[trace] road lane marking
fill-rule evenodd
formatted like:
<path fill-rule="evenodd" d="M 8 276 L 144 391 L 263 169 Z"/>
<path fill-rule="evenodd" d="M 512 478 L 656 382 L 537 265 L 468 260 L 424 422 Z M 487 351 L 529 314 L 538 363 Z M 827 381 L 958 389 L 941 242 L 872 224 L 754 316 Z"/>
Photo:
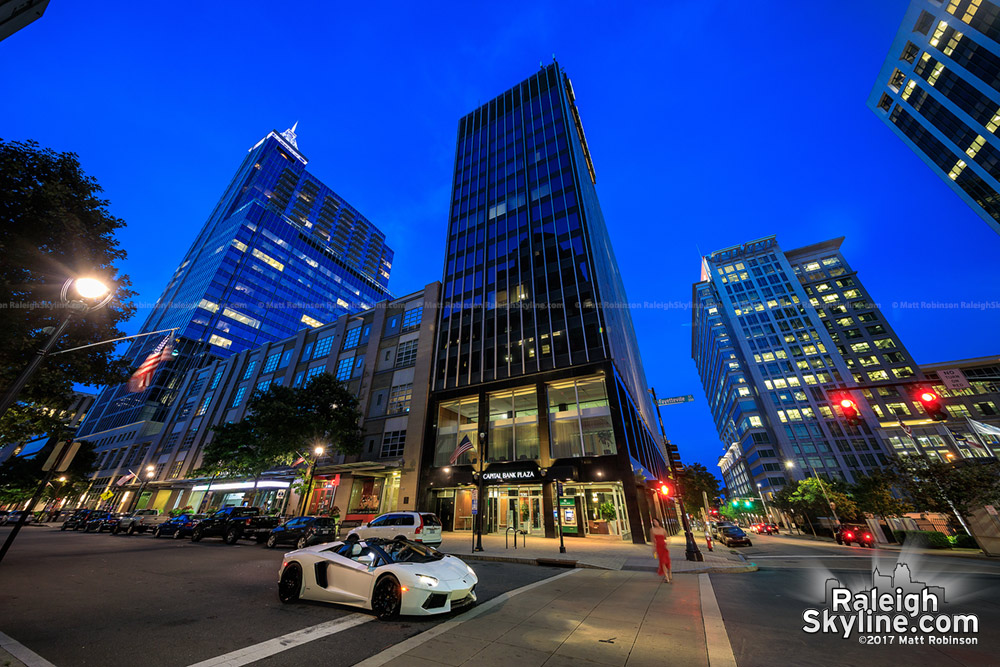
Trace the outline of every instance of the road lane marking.
<path fill-rule="evenodd" d="M 238 667 L 252 663 L 315 640 L 329 636 L 373 620 L 374 616 L 366 614 L 353 613 L 346 616 L 313 626 L 219 656 L 193 664 L 189 667 Z"/>
<path fill-rule="evenodd" d="M 396 658 L 459 625 L 465 621 L 472 619 L 515 596 L 535 588 L 555 581 L 564 577 L 579 573 L 580 569 L 571 569 L 566 572 L 550 577 L 502 594 L 469 610 L 449 621 L 444 622 L 422 633 L 416 635 L 354 665 L 354 667 L 379 667 Z"/>
<path fill-rule="evenodd" d="M 862 558 L 869 559 L 872 554 L 860 554 L 858 555 L 751 555 L 750 558 L 757 559 L 764 559 L 768 558 L 781 559 L 808 559 L 821 560 L 831 558 Z"/>
<path fill-rule="evenodd" d="M 702 614 L 708 654 L 709 667 L 736 667 L 735 658 L 716 597 L 711 583 L 709 574 L 699 574 L 699 582 Z"/>
<path fill-rule="evenodd" d="M 26 667 L 55 667 L 55 665 L 32 651 L 9 636 L 0 631 L 0 649 L 5 650 L 26 665 Z"/>

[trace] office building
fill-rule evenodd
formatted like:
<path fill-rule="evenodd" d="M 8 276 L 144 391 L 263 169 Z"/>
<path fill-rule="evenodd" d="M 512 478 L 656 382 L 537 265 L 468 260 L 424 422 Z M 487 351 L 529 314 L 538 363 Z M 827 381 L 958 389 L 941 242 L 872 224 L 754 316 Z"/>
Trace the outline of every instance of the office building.
<path fill-rule="evenodd" d="M 143 333 L 175 329 L 177 356 L 159 366 L 149 388 L 135 394 L 125 385 L 105 387 L 77 435 L 97 444 L 99 452 L 128 445 L 144 446 L 161 428 L 185 374 L 208 363 L 294 335 L 299 329 L 327 325 L 343 314 L 367 309 L 389 296 L 387 287 L 393 254 L 382 233 L 358 211 L 306 169 L 307 160 L 299 150 L 294 127 L 281 133 L 271 131 L 252 148 L 171 278 L 139 332 Z M 125 355 L 136 368 L 165 337 L 162 333 L 137 339 Z"/>
<path fill-rule="evenodd" d="M 693 286 L 692 352 L 725 453 L 719 463 L 731 497 L 773 493 L 790 480 L 818 474 L 850 481 L 886 465 L 897 449 L 892 438 L 913 425 L 929 422 L 914 394 L 918 388 L 934 385 L 920 370 L 840 250 L 843 237 L 784 252 L 773 236 L 710 253 L 703 258 L 701 280 Z M 843 393 L 859 405 L 861 424 L 848 425 L 836 400 Z"/>
<path fill-rule="evenodd" d="M 996 134 L 1000 125 L 1000 6 L 988 0 L 912 0 L 868 99 L 868 106 L 885 123 L 996 232 L 1000 232 L 1000 139 Z"/>
<path fill-rule="evenodd" d="M 339 506 L 342 521 L 366 521 L 385 511 L 416 508 L 417 478 L 432 365 L 440 283 L 433 283 L 416 293 L 381 302 L 367 311 L 342 316 L 324 326 L 303 328 L 295 335 L 214 361 L 187 374 L 160 433 L 139 444 L 121 443 L 107 449 L 99 459 L 94 481 L 85 502 L 93 505 L 108 488 L 114 492 L 113 506 L 171 510 L 189 505 L 206 511 L 247 501 L 270 511 L 296 513 L 300 499 L 291 486 L 297 471 L 290 468 L 271 470 L 255 483 L 252 478 L 218 479 L 197 476 L 204 448 L 211 440 L 213 426 L 244 419 L 250 397 L 274 384 L 299 387 L 319 373 L 331 373 L 359 398 L 365 449 L 360 455 L 345 456 L 329 451 L 316 462 L 315 489 L 306 506 L 308 514 L 324 514 Z M 136 503 L 134 494 L 140 490 L 138 481 L 119 488 L 113 482 L 131 470 L 139 472 L 151 464 L 155 472 Z"/>
<path fill-rule="evenodd" d="M 510 528 L 555 538 L 557 506 L 564 534 L 575 536 L 605 534 L 642 543 L 652 513 L 659 513 L 650 486 L 666 475 L 665 453 L 658 433 L 625 293 L 597 195 L 596 174 L 570 78 L 555 62 L 459 119 L 456 156 L 446 236 L 443 299 L 436 344 L 434 378 L 424 458 L 421 507 L 438 513 L 446 531 L 473 529 L 473 459 L 485 464 L 486 497 L 477 500 L 487 532 L 503 533 Z M 563 497 L 556 498 L 554 480 L 566 480 Z M 477 449 L 460 451 L 466 440 Z"/>
<path fill-rule="evenodd" d="M 0 40 L 5 39 L 40 18 L 47 8 L 50 0 L 1 0 L 0 5 Z"/>

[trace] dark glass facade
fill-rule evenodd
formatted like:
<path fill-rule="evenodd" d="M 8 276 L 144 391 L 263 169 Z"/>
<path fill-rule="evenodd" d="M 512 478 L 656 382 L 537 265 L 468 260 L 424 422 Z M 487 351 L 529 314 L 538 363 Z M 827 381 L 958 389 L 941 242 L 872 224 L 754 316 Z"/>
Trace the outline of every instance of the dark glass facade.
<path fill-rule="evenodd" d="M 868 106 L 996 231 L 1000 233 L 1000 140 L 997 136 L 1000 122 L 1000 6 L 987 0 L 912 0 L 868 101 Z"/>
<path fill-rule="evenodd" d="M 562 470 L 575 482 L 579 513 L 595 519 L 594 530 L 603 530 L 601 517 L 591 505 L 599 497 L 620 508 L 614 534 L 641 542 L 651 510 L 641 482 L 666 476 L 663 450 L 652 429 L 654 417 L 626 297 L 595 188 L 596 176 L 569 77 L 555 62 L 459 120 L 443 282 L 443 301 L 438 328 L 431 414 L 424 462 L 430 487 L 423 506 L 454 518 L 454 530 L 462 529 L 462 485 L 471 482 L 471 463 L 477 452 L 466 452 L 453 462 L 451 456 L 466 437 L 478 444 L 482 433 L 489 478 L 531 480 L 522 497 L 497 487 L 484 501 L 488 530 L 500 531 L 514 524 L 554 537 L 552 471 Z M 580 535 L 594 532 L 590 524 L 579 524 Z"/>
<path fill-rule="evenodd" d="M 343 314 L 369 308 L 389 295 L 387 287 L 393 254 L 378 229 L 341 197 L 306 170 L 307 160 L 299 151 L 293 129 L 283 133 L 271 132 L 252 148 L 167 285 L 140 331 L 148 332 L 177 327 L 179 356 L 159 370 L 150 390 L 134 395 L 123 386 L 105 388 L 80 431 L 80 437 L 104 432 L 138 422 L 162 422 L 183 374 L 216 358 L 221 358 L 293 335 L 299 329 L 327 324 Z M 163 337 L 155 335 L 138 340 L 126 355 L 137 365 Z M 140 426 L 140 432 L 156 427 Z"/>

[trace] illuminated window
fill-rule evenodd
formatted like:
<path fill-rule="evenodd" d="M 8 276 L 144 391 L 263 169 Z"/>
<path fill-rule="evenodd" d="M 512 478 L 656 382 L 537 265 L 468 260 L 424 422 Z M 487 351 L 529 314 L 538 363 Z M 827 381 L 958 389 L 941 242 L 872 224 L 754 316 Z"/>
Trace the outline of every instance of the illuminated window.
<path fill-rule="evenodd" d="M 232 341 L 228 339 L 213 334 L 209 339 L 210 344 L 218 346 L 227 349 L 231 348 Z"/>
<path fill-rule="evenodd" d="M 271 266 L 279 271 L 284 271 L 284 264 L 272 258 L 259 250 L 255 248 L 252 251 L 252 255 L 256 258 Z"/>
<path fill-rule="evenodd" d="M 350 358 L 341 359 L 338 364 L 335 376 L 339 381 L 346 381 L 350 379 L 352 369 L 353 365 L 354 357 L 348 357 Z"/>
<path fill-rule="evenodd" d="M 387 414 L 391 414 L 409 412 L 412 393 L 412 383 L 403 385 L 399 385 L 391 387 L 387 406 Z"/>
<path fill-rule="evenodd" d="M 252 327 L 255 328 L 260 328 L 261 322 L 258 320 L 242 314 L 228 308 L 224 308 L 222 314 L 224 316 Z"/>
<path fill-rule="evenodd" d="M 967 165 L 967 163 L 961 159 L 956 162 L 955 165 L 948 174 L 950 179 L 955 180 L 959 176 Z"/>
<path fill-rule="evenodd" d="M 231 240 L 231 244 L 241 252 L 245 252 L 248 247 L 247 245 L 241 242 L 236 239 Z"/>
<path fill-rule="evenodd" d="M 218 304 L 209 301 L 205 299 L 201 299 L 199 306 L 200 307 L 213 313 L 218 312 L 219 308 Z"/>
<path fill-rule="evenodd" d="M 246 392 L 247 388 L 246 386 L 243 386 L 238 389 L 236 394 L 231 404 L 231 408 L 238 407 L 242 402 L 242 400 Z"/>
<path fill-rule="evenodd" d="M 359 325 L 354 328 L 346 332 L 344 342 L 343 349 L 346 350 L 355 348 L 359 344 L 361 333 L 361 326 Z"/>
<path fill-rule="evenodd" d="M 304 314 L 301 317 L 300 321 L 305 324 L 311 327 L 316 328 L 322 326 L 323 324 L 317 320 Z"/>

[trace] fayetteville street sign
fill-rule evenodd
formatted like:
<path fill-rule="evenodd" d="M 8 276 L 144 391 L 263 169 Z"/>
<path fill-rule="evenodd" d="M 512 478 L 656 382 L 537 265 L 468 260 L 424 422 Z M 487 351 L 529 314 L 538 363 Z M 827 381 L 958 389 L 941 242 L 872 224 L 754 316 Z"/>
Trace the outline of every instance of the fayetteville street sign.
<path fill-rule="evenodd" d="M 657 406 L 664 406 L 683 403 L 689 402 L 693 402 L 694 398 L 693 395 L 686 395 L 680 396 L 659 399 L 657 401 Z"/>

